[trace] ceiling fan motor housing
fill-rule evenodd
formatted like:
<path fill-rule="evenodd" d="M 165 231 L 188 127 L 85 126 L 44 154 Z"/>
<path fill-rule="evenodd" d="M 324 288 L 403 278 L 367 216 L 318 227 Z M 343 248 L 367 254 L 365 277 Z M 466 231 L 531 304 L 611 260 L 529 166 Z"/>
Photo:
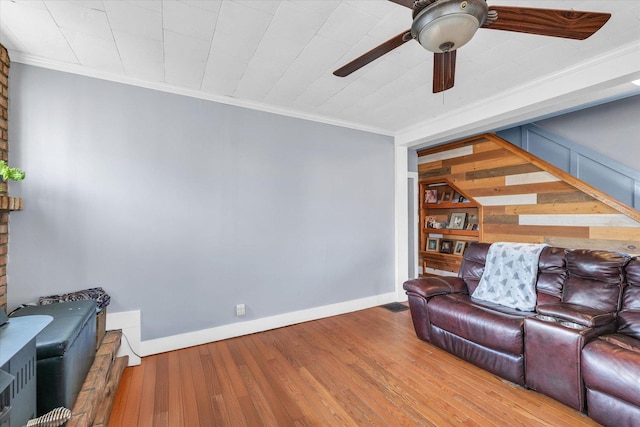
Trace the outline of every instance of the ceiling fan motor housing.
<path fill-rule="evenodd" d="M 477 29 L 484 24 L 488 11 L 488 7 L 485 0 L 439 0 L 427 6 L 415 16 L 411 29 L 411 35 L 427 50 L 437 53 L 456 50 L 471 40 Z"/>

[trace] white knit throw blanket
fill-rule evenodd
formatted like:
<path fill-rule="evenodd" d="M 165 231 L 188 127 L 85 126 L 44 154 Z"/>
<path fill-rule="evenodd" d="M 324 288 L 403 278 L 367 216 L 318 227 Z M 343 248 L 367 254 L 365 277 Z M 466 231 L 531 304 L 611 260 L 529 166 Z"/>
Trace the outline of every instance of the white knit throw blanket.
<path fill-rule="evenodd" d="M 495 303 L 523 311 L 534 311 L 536 303 L 536 288 L 539 258 L 541 251 L 548 245 L 542 244 L 533 244 L 498 242 L 491 244 L 486 258 L 485 269 L 478 286 L 472 294 L 473 298 Z"/>

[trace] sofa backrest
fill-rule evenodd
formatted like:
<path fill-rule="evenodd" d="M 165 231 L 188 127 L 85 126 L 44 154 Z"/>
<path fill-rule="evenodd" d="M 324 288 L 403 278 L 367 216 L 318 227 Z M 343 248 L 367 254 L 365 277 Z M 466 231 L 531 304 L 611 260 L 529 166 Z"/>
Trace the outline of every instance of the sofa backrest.
<path fill-rule="evenodd" d="M 537 294 L 538 304 L 542 303 L 559 302 L 562 297 L 562 289 L 568 275 L 566 270 L 565 261 L 565 249 L 554 247 L 545 247 L 540 256 L 537 287 Z M 474 292 L 484 271 L 486 258 L 491 243 L 487 243 L 471 242 L 464 253 L 459 275 L 466 283 L 470 294 Z"/>
<path fill-rule="evenodd" d="M 617 311 L 620 307 L 622 288 L 625 281 L 625 268 L 631 258 L 625 254 L 609 251 L 580 249 L 574 250 L 548 246 L 540 253 L 537 287 L 537 304 L 564 302 L 586 306 L 609 312 Z M 486 258 L 491 243 L 471 242 L 464 254 L 459 275 L 466 283 L 470 294 L 474 292 L 484 271 Z M 630 310 L 638 310 L 628 314 L 634 318 L 633 326 L 635 332 L 640 334 L 640 262 L 636 257 L 630 275 L 633 288 L 627 290 Z"/>
<path fill-rule="evenodd" d="M 623 294 L 621 310 L 618 317 L 618 332 L 640 339 L 640 257 L 635 257 L 626 265 L 626 279 L 627 283 L 624 289 Z"/>
<path fill-rule="evenodd" d="M 566 257 L 567 270 L 569 275 L 563 289 L 562 302 L 570 303 L 590 307 L 607 312 L 615 312 L 619 311 L 623 284 L 625 280 L 625 267 L 630 260 L 630 256 L 617 252 L 599 250 L 578 249 L 567 252 Z"/>
<path fill-rule="evenodd" d="M 563 289 L 567 279 L 568 275 L 566 267 L 566 248 L 550 247 L 544 248 L 540 255 L 538 270 L 537 295 L 537 304 L 555 303 L 561 301 Z"/>
<path fill-rule="evenodd" d="M 463 259 L 461 265 L 458 276 L 464 280 L 471 295 L 474 292 L 484 271 L 487 253 L 490 246 L 490 243 L 471 242 L 468 246 L 463 255 Z"/>

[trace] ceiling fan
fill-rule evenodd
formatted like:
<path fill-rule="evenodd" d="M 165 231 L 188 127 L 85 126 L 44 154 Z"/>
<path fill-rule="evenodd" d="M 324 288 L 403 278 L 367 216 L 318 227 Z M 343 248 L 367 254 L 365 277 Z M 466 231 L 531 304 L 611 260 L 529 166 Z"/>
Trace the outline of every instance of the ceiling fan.
<path fill-rule="evenodd" d="M 504 6 L 488 6 L 485 0 L 389 0 L 395 3 L 413 9 L 413 22 L 411 29 L 398 35 L 369 51 L 335 71 L 334 76 L 345 77 L 410 40 L 415 39 L 426 49 L 434 53 L 433 93 L 441 92 L 454 87 L 456 50 L 471 40 L 478 28 L 494 29 L 580 40 L 586 39 L 597 31 L 607 22 L 611 15 L 606 13 Z"/>

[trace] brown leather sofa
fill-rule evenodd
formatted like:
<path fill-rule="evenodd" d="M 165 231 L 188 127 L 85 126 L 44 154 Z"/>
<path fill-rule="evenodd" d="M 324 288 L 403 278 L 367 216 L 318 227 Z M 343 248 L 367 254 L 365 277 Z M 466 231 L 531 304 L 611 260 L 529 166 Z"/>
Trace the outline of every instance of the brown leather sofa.
<path fill-rule="evenodd" d="M 626 268 L 627 285 L 624 289 L 621 309 L 618 316 L 615 333 L 600 336 L 586 345 L 582 353 L 582 371 L 586 389 L 588 415 L 599 423 L 610 426 L 640 426 L 640 258 L 633 258 Z"/>
<path fill-rule="evenodd" d="M 626 283 L 626 267 L 630 260 L 628 255 L 615 252 L 594 250 L 571 250 L 547 246 L 540 255 L 538 270 L 536 310 L 531 312 L 524 312 L 475 299 L 470 296 L 478 285 L 483 272 L 490 243 L 472 243 L 465 252 L 458 277 L 423 277 L 405 282 L 404 287 L 408 296 L 413 324 L 418 337 L 503 378 L 546 394 L 578 410 L 585 410 L 585 389 L 581 370 L 591 359 L 582 360 L 582 349 L 592 341 L 607 343 L 606 338 L 595 339 L 621 330 L 620 322 L 616 323 L 623 289 Z M 632 276 L 637 273 L 632 292 L 628 286 L 625 292 L 626 307 L 633 313 L 635 335 L 626 333 L 625 337 L 640 338 L 640 269 L 633 260 Z M 640 353 L 634 353 L 630 365 L 635 367 L 634 376 L 630 381 L 636 383 L 634 396 L 614 394 L 611 388 L 599 388 L 592 382 L 595 391 L 624 399 L 637 412 L 640 396 L 637 392 L 640 367 Z M 592 369 L 594 378 L 601 378 L 607 363 L 595 362 L 600 370 Z M 630 345 L 626 344 L 620 349 L 611 350 L 604 358 L 627 349 Z M 607 378 L 615 377 L 615 367 L 607 373 Z M 610 380 L 613 386 L 627 383 Z M 590 403 L 594 393 L 591 389 L 588 398 Z M 640 345 L 636 342 L 635 352 L 640 349 Z"/>

